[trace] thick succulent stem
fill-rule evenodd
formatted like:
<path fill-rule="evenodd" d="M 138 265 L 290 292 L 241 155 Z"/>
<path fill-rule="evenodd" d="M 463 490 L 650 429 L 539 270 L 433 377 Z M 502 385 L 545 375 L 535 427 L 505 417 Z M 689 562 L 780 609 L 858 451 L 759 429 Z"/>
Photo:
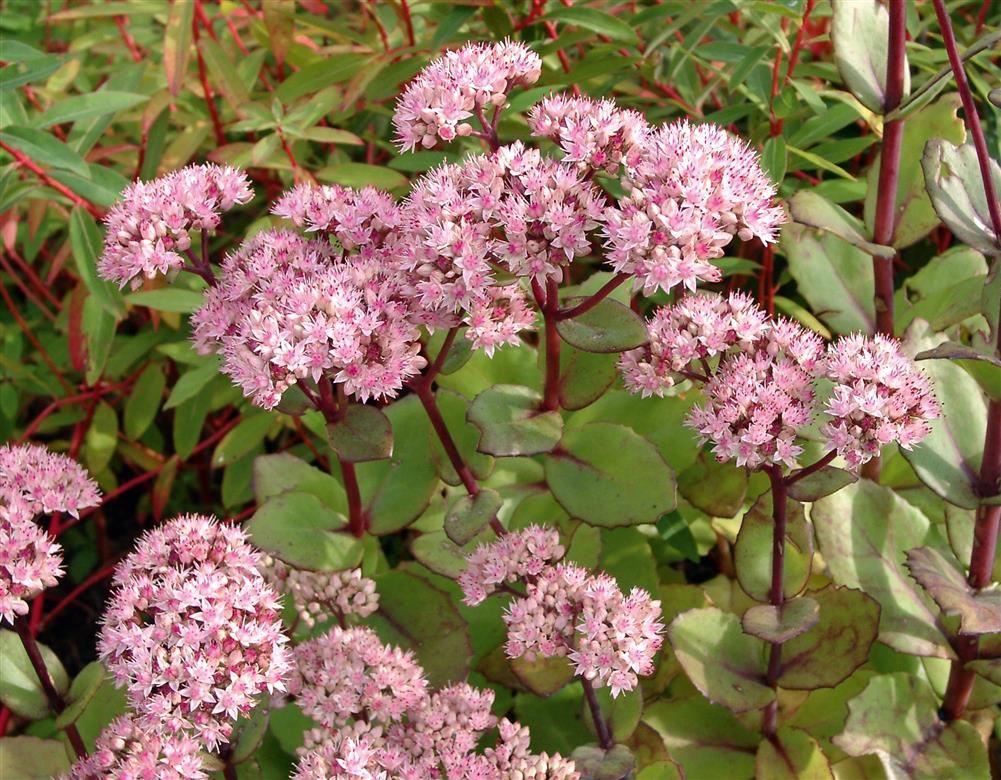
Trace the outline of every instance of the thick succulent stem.
<path fill-rule="evenodd" d="M 942 0 L 934 0 L 937 17 L 964 109 L 966 123 L 975 146 L 993 230 L 1001 243 L 1001 211 L 991 178 L 990 160 L 980 119 L 958 50 L 949 15 Z M 982 506 L 977 510 L 968 580 L 971 587 L 978 590 L 991 584 L 1001 518 L 1001 506 Z M 961 718 L 966 710 L 976 676 L 966 665 L 978 656 L 978 640 L 974 637 L 961 637 L 954 645 L 959 660 L 953 662 L 942 707 L 942 717 L 948 721 Z M 990 401 L 983 455 L 979 477 L 979 493 L 984 496 L 996 495 L 1001 477 L 1001 401 Z M 1001 357 L 1001 311 L 994 336 L 996 353 Z"/>
<path fill-rule="evenodd" d="M 337 458 L 348 503 L 348 511 L 349 531 L 360 539 L 365 533 L 368 523 L 361 497 L 354 464 L 339 457 Z M 342 420 L 347 411 L 348 401 L 342 385 L 338 383 L 336 399 L 332 383 L 324 377 L 318 384 L 319 396 L 316 403 L 327 424 L 336 424 Z"/>
<path fill-rule="evenodd" d="M 586 699 L 593 721 L 599 744 L 604 750 L 608 750 L 615 746 L 614 740 L 609 727 L 602 712 L 591 681 L 586 678 L 580 677 Z"/>
<path fill-rule="evenodd" d="M 787 517 L 787 486 L 779 466 L 772 466 L 767 471 L 771 484 L 773 511 L 773 532 L 771 580 L 769 594 L 769 604 L 781 610 L 784 604 L 784 558 Z M 777 683 L 781 670 L 782 643 L 777 642 L 771 643 L 767 675 L 767 682 L 776 691 L 776 697 L 765 708 L 762 728 L 764 735 L 770 739 L 774 738 L 777 731 L 778 710 Z"/>
<path fill-rule="evenodd" d="M 19 619 L 14 622 L 14 628 L 20 639 L 52 711 L 58 715 L 65 709 L 66 703 L 55 687 L 27 621 L 23 619 Z M 78 758 L 84 758 L 89 754 L 75 725 L 71 722 L 63 729 Z"/>
<path fill-rule="evenodd" d="M 542 311 L 545 325 L 545 373 L 542 408 L 547 412 L 560 409 L 560 337 L 556 327 L 559 316 L 558 286 L 554 280 L 548 280 L 545 293 L 537 281 L 533 280 L 532 285 L 536 300 Z"/>

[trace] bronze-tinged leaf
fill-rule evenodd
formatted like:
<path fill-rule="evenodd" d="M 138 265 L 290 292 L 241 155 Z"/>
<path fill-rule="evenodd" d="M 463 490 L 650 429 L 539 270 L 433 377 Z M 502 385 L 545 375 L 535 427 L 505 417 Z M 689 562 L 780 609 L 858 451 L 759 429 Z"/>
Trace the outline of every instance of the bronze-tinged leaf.
<path fill-rule="evenodd" d="M 782 666 L 778 683 L 781 688 L 804 690 L 834 687 L 846 679 L 868 660 L 870 648 L 877 638 L 880 610 L 878 603 L 860 590 L 834 585 L 807 594 L 819 604 L 819 622 L 812 628 L 784 644 L 782 648 Z"/>
<path fill-rule="evenodd" d="M 878 755 L 889 776 L 909 778 L 913 780 L 942 780 L 949 777 L 958 780 L 987 780 L 990 776 L 987 753 L 979 734 L 969 722 L 958 720 L 946 725 L 939 717 L 937 698 L 927 682 L 905 672 L 897 672 L 874 677 L 861 694 L 849 702 L 849 716 L 843 732 L 833 739 L 836 745 L 851 756 Z"/>
<path fill-rule="evenodd" d="M 806 732 L 799 729 L 785 727 L 779 729 L 774 740 L 763 739 L 759 746 L 755 762 L 755 780 L 834 780 L 834 775 L 829 761 L 817 740 Z"/>
<path fill-rule="evenodd" d="M 951 555 L 926 547 L 908 550 L 906 564 L 913 578 L 919 583 L 946 614 L 958 615 L 960 619 L 959 633 L 970 635 L 977 635 L 1001 632 L 1001 591 L 995 588 L 976 591 L 968 583 L 961 569 L 961 565 Z"/>
<path fill-rule="evenodd" d="M 169 92 L 176 97 L 180 93 L 190 57 L 192 45 L 192 27 L 195 1 L 191 0 L 172 0 L 167 20 L 163 48 L 163 61 Z"/>
<path fill-rule="evenodd" d="M 755 605 L 747 610 L 742 617 L 742 626 L 745 632 L 771 643 L 784 643 L 807 631 L 820 621 L 820 606 L 813 598 L 801 597 L 786 601 L 781 607 L 768 604 Z"/>

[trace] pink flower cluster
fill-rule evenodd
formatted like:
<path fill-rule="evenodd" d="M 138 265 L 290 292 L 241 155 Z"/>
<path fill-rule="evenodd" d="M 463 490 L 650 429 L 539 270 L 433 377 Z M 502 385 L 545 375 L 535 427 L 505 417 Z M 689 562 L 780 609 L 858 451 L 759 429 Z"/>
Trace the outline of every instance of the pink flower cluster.
<path fill-rule="evenodd" d="M 0 448 L 0 502 L 9 509 L 32 516 L 57 512 L 67 512 L 76 518 L 81 509 L 99 505 L 101 493 L 84 468 L 69 457 L 51 452 L 41 445 L 26 444 L 17 446 L 5 445 Z"/>
<path fill-rule="evenodd" d="M 96 741 L 95 750 L 87 757 L 77 761 L 68 772 L 60 776 L 57 780 L 94 780 L 99 777 L 120 780 L 203 780 L 208 777 L 203 765 L 200 741 L 186 734 L 164 734 L 144 728 L 134 715 L 126 715 L 118 718 L 102 730 Z"/>
<path fill-rule="evenodd" d="M 635 151 L 629 155 L 622 181 L 627 192 L 616 207 L 605 210 L 608 259 L 616 271 L 635 276 L 635 287 L 649 294 L 658 289 L 666 291 L 680 284 L 694 291 L 697 281 L 719 282 L 721 274 L 711 261 L 720 257 L 735 234 L 745 241 L 755 236 L 765 243 L 773 241 L 776 229 L 786 219 L 781 208 L 773 205 L 776 189 L 761 168 L 757 155 L 746 143 L 712 124 L 694 125 L 682 120 L 648 132 Z"/>
<path fill-rule="evenodd" d="M 934 398 L 928 377 L 916 367 L 913 361 L 903 354 L 897 341 L 880 334 L 870 339 L 858 334 L 841 339 L 829 348 L 826 364 L 826 374 L 835 384 L 824 411 L 834 419 L 823 426 L 822 431 L 830 444 L 853 470 L 877 456 L 884 445 L 894 442 L 909 450 L 931 431 L 930 421 L 940 416 L 940 410 Z"/>
<path fill-rule="evenodd" d="M 249 545 L 243 531 L 205 516 L 187 514 L 146 533 L 117 569 L 98 644 L 99 654 L 120 687 L 124 686 L 142 727 L 171 734 L 190 733 L 212 751 L 230 738 L 233 721 L 251 712 L 258 694 L 284 690 L 283 680 L 289 670 L 287 640 L 282 631 L 277 595 L 258 573 L 259 554 Z"/>
<path fill-rule="evenodd" d="M 510 658 L 568 656 L 575 666 L 575 673 L 598 687 L 609 687 L 613 697 L 637 687 L 639 677 L 654 672 L 654 661 L 662 643 L 661 603 L 652 599 L 646 591 L 636 588 L 624 596 L 613 578 L 605 574 L 592 575 L 577 565 L 565 563 L 546 569 L 533 581 L 528 582 L 525 597 L 511 601 L 504 619 L 508 628 L 507 653 Z"/>
<path fill-rule="evenodd" d="M 518 596 L 509 604 L 505 619 L 508 629 L 507 653 L 511 658 L 568 656 L 575 665 L 576 674 L 600 686 L 610 686 L 613 696 L 636 687 L 638 676 L 652 673 L 654 660 L 662 642 L 659 604 L 645 591 L 635 588 L 625 596 L 612 578 L 605 574 L 593 575 L 575 564 L 554 564 L 565 552 L 554 529 L 531 525 L 523 530 L 508 533 L 491 543 L 477 547 L 467 558 L 467 567 L 458 580 L 467 605 L 476 606 L 505 584 L 519 582 L 525 586 L 525 596 Z"/>
<path fill-rule="evenodd" d="M 662 397 L 681 374 L 704 371 L 700 364 L 735 347 L 747 352 L 768 330 L 767 314 L 749 296 L 739 291 L 724 297 L 712 294 L 686 295 L 675 305 L 659 307 L 648 322 L 649 342 L 646 346 L 623 353 L 620 357 L 619 366 L 627 389 L 644 397 L 654 395 Z"/>
<path fill-rule="evenodd" d="M 420 355 L 419 330 L 413 321 L 408 301 L 403 297 L 399 275 L 387 267 L 383 253 L 368 248 L 355 254 L 335 255 L 328 243 L 282 230 L 266 230 L 253 236 L 223 261 L 219 283 L 208 291 L 203 305 L 192 318 L 195 343 L 202 353 L 217 351 L 223 356 L 223 369 L 259 407 L 274 408 L 288 388 L 303 380 L 317 381 L 325 375 L 344 385 L 345 391 L 362 401 L 393 396 L 427 363 Z"/>
<path fill-rule="evenodd" d="M 66 456 L 49 452 L 43 445 L 0 446 L 0 620 L 13 624 L 16 618 L 29 612 L 28 601 L 47 587 L 53 587 L 63 573 L 61 547 L 32 519 L 40 514 L 61 511 L 77 516 L 80 510 L 100 503 L 100 491 L 81 466 Z"/>
<path fill-rule="evenodd" d="M 425 700 L 427 684 L 422 669 L 410 652 L 384 645 L 370 628 L 362 627 L 343 629 L 335 627 L 321 636 L 301 644 L 294 650 L 295 672 L 289 681 L 289 692 L 296 697 L 302 711 L 322 725 L 332 729 L 349 720 L 364 714 L 364 720 L 385 723 L 398 720 Z"/>
<path fill-rule="evenodd" d="M 479 691 L 464 683 L 455 684 L 429 694 L 423 672 L 411 653 L 384 645 L 370 628 L 357 627 L 348 629 L 334 628 L 325 635 L 301 644 L 295 651 L 297 672 L 289 687 L 302 711 L 321 725 L 307 733 L 304 753 L 294 776 L 297 780 L 323 780 L 389 778 L 404 780 L 448 779 L 453 780 L 507 780 L 518 776 L 573 780 L 577 778 L 571 762 L 528 753 L 528 731 L 502 721 L 500 745 L 480 754 L 475 751 L 484 732 L 498 724 L 491 712 L 493 691 Z M 543 773 L 518 775 L 514 773 L 533 769 Z"/>
<path fill-rule="evenodd" d="M 287 218 L 300 228 L 323 234 L 335 239 L 345 251 L 357 251 L 366 259 L 376 256 L 391 266 L 390 254 L 403 220 L 401 211 L 390 195 L 370 186 L 360 190 L 330 185 L 316 186 L 302 183 L 288 191 L 277 201 L 272 210 L 274 214 Z"/>
<path fill-rule="evenodd" d="M 218 226 L 222 212 L 249 201 L 253 194 L 249 181 L 243 172 L 227 166 L 207 165 L 192 165 L 148 182 L 137 182 L 129 186 L 105 219 L 107 230 L 103 255 L 98 262 L 98 270 L 102 277 L 117 282 L 123 287 L 131 281 L 134 288 L 140 286 L 142 281 L 184 266 L 183 253 L 191 247 L 190 230 L 211 231 Z"/>
<path fill-rule="evenodd" d="M 317 622 L 333 618 L 341 622 L 349 615 L 367 616 L 378 610 L 378 595 L 374 581 L 363 576 L 360 569 L 331 572 L 318 572 L 296 569 L 269 555 L 263 555 L 258 568 L 265 580 L 279 592 L 287 594 L 298 617 L 306 627 L 312 628 Z"/>
<path fill-rule="evenodd" d="M 464 594 L 464 602 L 471 607 L 481 603 L 501 586 L 535 578 L 548 566 L 563 557 L 564 549 L 560 542 L 559 535 L 556 529 L 534 525 L 521 530 L 506 533 L 491 544 L 478 546 L 467 558 L 466 567 L 460 576 L 458 582 Z"/>
<path fill-rule="evenodd" d="M 495 113 L 506 103 L 508 94 L 513 88 L 533 84 L 541 75 L 541 59 L 523 44 L 509 41 L 496 44 L 472 43 L 432 61 L 407 87 L 398 101 L 393 119 L 399 147 L 404 151 L 434 147 L 440 141 L 451 142 L 458 136 L 469 136 L 475 132 L 470 120 L 476 117 L 484 127 L 488 122 L 484 112 L 492 108 Z"/>
<path fill-rule="evenodd" d="M 717 459 L 753 469 L 774 465 L 794 466 L 803 449 L 795 442 L 801 430 L 815 421 L 817 379 L 826 378 L 834 383 L 825 411 L 832 419 L 820 428 L 829 448 L 838 452 L 853 471 L 877 454 L 883 445 L 895 441 L 908 449 L 926 436 L 939 411 L 927 377 L 901 352 L 898 341 L 885 337 L 846 336 L 825 348 L 820 337 L 789 320 L 772 320 L 744 294 L 734 293 L 725 298 L 711 295 L 687 296 L 674 305 L 658 309 L 648 323 L 649 345 L 624 354 L 619 360 L 626 388 L 641 395 L 663 395 L 679 375 L 705 381 L 706 404 L 691 411 L 687 422 L 704 442 L 712 441 Z M 722 354 L 715 372 L 708 360 Z"/>
<path fill-rule="evenodd" d="M 611 100 L 596 100 L 589 98 L 560 94 L 547 97 L 533 107 L 527 116 L 529 128 L 534 136 L 552 139 L 558 144 L 566 161 L 576 164 L 583 172 L 600 171 L 613 175 L 618 172 L 623 161 L 643 140 L 649 129 L 646 119 L 636 111 L 621 109 Z"/>

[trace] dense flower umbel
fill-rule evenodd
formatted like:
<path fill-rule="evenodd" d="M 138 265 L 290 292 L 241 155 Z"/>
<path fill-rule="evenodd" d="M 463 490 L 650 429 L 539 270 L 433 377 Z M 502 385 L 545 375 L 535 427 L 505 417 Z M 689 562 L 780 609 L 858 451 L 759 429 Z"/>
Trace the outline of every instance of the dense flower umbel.
<path fill-rule="evenodd" d="M 823 369 L 823 344 L 818 336 L 788 321 L 780 321 L 770 328 L 767 337 L 758 344 L 755 351 L 730 356 L 721 361 L 717 371 L 705 386 L 706 404 L 692 410 L 685 423 L 697 432 L 702 441 L 713 441 L 717 460 L 735 460 L 738 465 L 754 469 L 771 464 L 784 464 L 792 468 L 803 449 L 795 443 L 798 431 L 811 422 L 816 407 L 814 381 Z"/>
<path fill-rule="evenodd" d="M 282 634 L 277 597 L 258 572 L 259 555 L 249 544 L 243 531 L 205 516 L 183 515 L 145 534 L 116 571 L 111 598 L 99 637 L 98 652 L 120 686 L 124 686 L 143 726 L 157 727 L 166 733 L 190 732 L 211 750 L 230 737 L 233 721 L 248 714 L 260 693 L 281 690 L 289 665 L 286 637 Z"/>
<path fill-rule="evenodd" d="M 81 509 L 95 506 L 100 503 L 100 494 L 96 484 L 89 476 L 84 468 L 67 456 L 51 452 L 41 445 L 26 444 L 14 446 L 6 445 L 0 448 L 0 504 L 8 506 L 16 505 L 31 515 L 67 512 L 76 517 Z"/>
<path fill-rule="evenodd" d="M 468 307 L 494 279 L 496 267 L 522 277 L 562 279 L 566 266 L 576 257 L 591 253 L 591 237 L 601 218 L 603 203 L 600 192 L 570 165 L 542 157 L 538 151 L 515 143 L 489 154 L 472 156 L 460 164 L 446 164 L 434 170 L 416 183 L 406 206 L 410 229 L 417 242 L 407 248 L 409 269 L 416 275 L 415 288 L 425 308 L 455 312 Z"/>
<path fill-rule="evenodd" d="M 259 568 L 266 581 L 279 591 L 287 594 L 300 620 L 308 627 L 313 627 L 317 622 L 333 618 L 342 621 L 349 615 L 367 616 L 378 610 L 378 595 L 374 581 L 363 576 L 360 569 L 331 572 L 318 572 L 296 569 L 266 554 L 261 559 Z"/>
<path fill-rule="evenodd" d="M 616 175 L 624 158 L 635 148 L 650 129 L 643 115 L 631 110 L 618 108 L 613 101 L 559 94 L 547 97 L 533 107 L 528 115 L 528 123 L 533 135 L 552 139 L 561 147 L 564 160 L 574 163 L 583 171 L 602 171 Z"/>
<path fill-rule="evenodd" d="M 300 381 L 327 376 L 344 385 L 345 392 L 362 400 L 395 396 L 406 379 L 418 373 L 427 362 L 419 354 L 419 330 L 413 321 L 409 303 L 403 298 L 399 274 L 389 267 L 383 252 L 367 245 L 354 254 L 337 254 L 326 241 L 305 238 L 289 231 L 267 230 L 255 235 L 224 260 L 218 285 L 210 289 L 203 305 L 193 317 L 195 343 L 203 353 L 218 351 L 223 357 L 223 369 L 259 407 L 274 408 L 287 388 Z"/>
<path fill-rule="evenodd" d="M 750 295 L 735 291 L 725 298 L 717 295 L 686 295 L 675 305 L 659 307 L 648 321 L 649 342 L 646 346 L 623 353 L 618 364 L 627 390 L 647 397 L 653 395 L 662 396 L 675 382 L 681 372 L 691 368 L 700 374 L 704 369 L 700 363 L 736 347 L 748 351 L 769 329 L 766 313 L 756 305 Z"/>
<path fill-rule="evenodd" d="M 84 469 L 73 460 L 63 455 L 52 453 L 40 445 L 27 444 L 0 448 L 0 622 L 14 623 L 15 617 L 29 613 L 28 601 L 47 587 L 54 586 L 62 574 L 62 554 L 60 546 L 32 520 L 39 514 L 63 511 L 77 516 L 80 510 L 100 503 L 99 491 Z"/>
<path fill-rule="evenodd" d="M 908 450 L 931 431 L 930 421 L 940 416 L 940 409 L 932 394 L 929 378 L 902 352 L 898 341 L 879 334 L 872 338 L 856 334 L 841 339 L 829 347 L 826 364 L 826 374 L 835 384 L 824 411 L 834 419 L 821 428 L 830 448 L 836 450 L 853 470 L 878 455 L 882 446 L 894 441 Z"/>
<path fill-rule="evenodd" d="M 472 43 L 432 61 L 408 86 L 398 100 L 393 119 L 398 144 L 403 151 L 435 147 L 439 141 L 450 142 L 457 136 L 468 136 L 485 122 L 493 121 L 484 114 L 489 110 L 496 111 L 506 103 L 508 93 L 514 88 L 527 86 L 535 82 L 541 74 L 541 59 L 521 43 L 506 41 L 498 44 Z"/>
<path fill-rule="evenodd" d="M 551 563 L 563 557 L 564 549 L 560 542 L 558 533 L 555 529 L 534 525 L 521 530 L 507 533 L 492 543 L 478 546 L 467 558 L 466 567 L 460 576 L 458 582 L 464 593 L 464 602 L 470 606 L 478 605 L 501 586 L 536 577 Z"/>
<path fill-rule="evenodd" d="M 131 281 L 134 288 L 140 286 L 144 278 L 150 279 L 183 266 L 185 262 L 183 253 L 191 247 L 190 230 L 212 231 L 219 225 L 221 213 L 250 200 L 253 196 L 249 181 L 243 172 L 227 166 L 207 165 L 192 165 L 148 182 L 137 182 L 129 186 L 105 219 L 107 230 L 104 251 L 97 267 L 103 278 L 118 282 L 122 287 Z"/>
<path fill-rule="evenodd" d="M 386 255 L 402 223 L 401 210 L 390 195 L 372 187 L 366 187 L 360 190 L 331 185 L 317 186 L 301 184 L 286 192 L 273 207 L 273 213 L 290 219 L 297 227 L 331 236 L 347 251 L 357 250 L 366 257 L 375 254 Z"/>
<path fill-rule="evenodd" d="M 76 762 L 68 773 L 60 776 L 60 780 L 202 780 L 208 776 L 203 767 L 200 741 L 185 733 L 171 734 L 161 733 L 144 727 L 135 716 L 130 714 L 118 718 L 102 730 L 96 741 L 95 750 L 87 757 Z"/>
<path fill-rule="evenodd" d="M 508 627 L 507 653 L 511 658 L 568 656 L 574 664 L 576 674 L 590 681 L 597 687 L 610 687 L 613 698 L 623 691 L 631 691 L 638 683 L 638 677 L 652 674 L 656 655 L 662 643 L 661 603 L 652 599 L 646 591 L 635 587 L 627 596 L 622 593 L 614 579 L 606 574 L 591 575 L 584 569 L 573 564 L 564 563 L 546 569 L 527 585 L 525 598 L 515 599 L 510 603 L 504 619 Z"/>
<path fill-rule="evenodd" d="M 337 626 L 322 636 L 300 644 L 294 651 L 295 671 L 289 682 L 289 692 L 297 697 L 300 708 L 320 724 L 332 729 L 361 714 L 369 722 L 387 723 L 402 718 L 404 714 L 418 706 L 425 699 L 427 683 L 420 666 L 410 652 L 384 645 L 370 628 L 362 627 L 344 629 Z"/>
<path fill-rule="evenodd" d="M 627 160 L 622 181 L 626 194 L 617 206 L 606 210 L 605 221 L 609 261 L 617 271 L 636 276 L 634 286 L 648 294 L 658 289 L 667 291 L 680 283 L 694 291 L 697 281 L 720 281 L 720 272 L 710 261 L 719 257 L 735 235 L 746 241 L 754 236 L 766 243 L 773 241 L 776 229 L 785 219 L 782 209 L 773 205 L 775 186 L 762 171 L 757 154 L 742 141 L 714 124 L 694 125 L 682 120 L 649 132 Z"/>

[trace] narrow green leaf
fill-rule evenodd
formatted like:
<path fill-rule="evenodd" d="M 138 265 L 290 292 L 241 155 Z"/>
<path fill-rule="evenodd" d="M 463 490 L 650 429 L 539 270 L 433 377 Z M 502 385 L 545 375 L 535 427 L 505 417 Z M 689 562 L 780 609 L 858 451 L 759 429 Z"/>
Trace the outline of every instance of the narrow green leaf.
<path fill-rule="evenodd" d="M 124 414 L 124 429 L 127 436 L 133 439 L 139 439 L 154 420 L 162 402 L 166 379 L 161 364 L 153 362 L 148 365 L 133 386 L 125 405 Z"/>
<path fill-rule="evenodd" d="M 607 12 L 594 8 L 577 6 L 556 8 L 546 14 L 546 20 L 560 21 L 582 27 L 620 42 L 629 43 L 637 43 L 639 39 L 633 29 L 625 22 Z"/>
<path fill-rule="evenodd" d="M 104 90 L 91 93 L 71 96 L 59 101 L 31 122 L 32 126 L 41 129 L 57 124 L 77 121 L 81 119 L 108 116 L 148 101 L 148 96 L 134 93 Z"/>
<path fill-rule="evenodd" d="M 93 218 L 83 207 L 76 207 L 70 215 L 69 233 L 72 251 L 77 270 L 83 282 L 94 297 L 108 313 L 117 317 L 125 312 L 120 293 L 114 286 L 100 278 L 97 271 L 97 261 L 102 251 L 102 241 L 101 232 Z"/>
<path fill-rule="evenodd" d="M 181 91 L 191 53 L 192 26 L 195 3 L 193 1 L 173 0 L 170 6 L 163 45 L 163 64 L 170 93 L 176 97 Z"/>
<path fill-rule="evenodd" d="M 177 288 L 164 288 L 155 290 L 141 291 L 127 295 L 125 299 L 127 303 L 167 312 L 188 313 L 196 311 L 203 304 L 203 294 L 199 292 Z"/>
<path fill-rule="evenodd" d="M 7 126 L 0 135 L 0 140 L 26 154 L 37 163 L 70 171 L 82 177 L 89 177 L 90 173 L 86 161 L 66 145 L 48 133 L 32 128 L 13 126 Z"/>

